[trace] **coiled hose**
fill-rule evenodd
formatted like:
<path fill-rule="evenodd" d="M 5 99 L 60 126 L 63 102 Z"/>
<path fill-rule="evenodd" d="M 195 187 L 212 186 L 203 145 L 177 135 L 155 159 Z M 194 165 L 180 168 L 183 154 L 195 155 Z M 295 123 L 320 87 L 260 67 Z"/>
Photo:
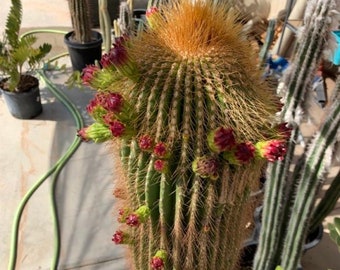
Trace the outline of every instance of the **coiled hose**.
<path fill-rule="evenodd" d="M 20 222 L 25 206 L 32 196 L 43 183 L 52 175 L 52 181 L 50 190 L 51 200 L 51 209 L 54 227 L 53 229 L 54 235 L 54 250 L 50 270 L 56 270 L 59 262 L 60 248 L 60 231 L 55 193 L 56 189 L 56 185 L 59 174 L 67 162 L 75 152 L 82 141 L 76 136 L 67 150 L 59 160 L 31 187 L 20 202 L 15 215 L 14 218 L 11 236 L 10 254 L 8 270 L 15 270 L 17 258 L 18 240 Z M 81 115 L 72 102 L 60 91 L 56 87 L 47 77 L 44 70 L 39 70 L 38 73 L 39 77 L 45 82 L 49 90 L 66 108 L 70 113 L 74 119 L 77 130 L 83 127 L 84 123 Z M 44 29 L 40 29 L 24 33 L 24 35 L 39 33 L 51 33 L 64 34 L 67 32 L 56 30 Z M 51 62 L 60 57 L 67 55 L 67 53 L 63 53 L 49 60 Z"/>

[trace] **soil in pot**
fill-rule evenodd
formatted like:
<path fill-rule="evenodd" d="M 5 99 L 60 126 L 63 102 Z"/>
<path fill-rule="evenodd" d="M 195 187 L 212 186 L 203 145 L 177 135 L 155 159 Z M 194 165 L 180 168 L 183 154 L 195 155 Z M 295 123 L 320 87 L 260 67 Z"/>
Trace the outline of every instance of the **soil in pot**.
<path fill-rule="evenodd" d="M 102 53 L 102 35 L 96 31 L 92 31 L 92 41 L 87 43 L 82 43 L 76 42 L 73 38 L 73 30 L 65 35 L 64 40 L 65 44 L 67 45 L 72 65 L 74 71 L 82 71 L 82 69 L 86 67 L 86 65 L 94 64 L 96 60 L 100 61 Z"/>
<path fill-rule="evenodd" d="M 21 79 L 16 91 L 12 92 L 8 91 L 6 81 L 7 83 L 7 79 L 5 79 L 0 81 L 0 89 L 2 94 L 4 98 L 9 111 L 14 118 L 23 119 L 30 119 L 35 117 L 39 115 L 42 111 L 41 99 L 40 96 L 39 83 L 38 79 L 30 75 L 22 75 Z"/>

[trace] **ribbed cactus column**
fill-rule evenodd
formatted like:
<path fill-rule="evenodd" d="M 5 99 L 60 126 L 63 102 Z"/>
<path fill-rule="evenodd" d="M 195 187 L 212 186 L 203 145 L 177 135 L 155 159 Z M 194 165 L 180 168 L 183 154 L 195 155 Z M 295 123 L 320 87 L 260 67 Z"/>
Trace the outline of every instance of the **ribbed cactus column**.
<path fill-rule="evenodd" d="M 254 270 L 271 270 L 280 265 L 286 270 L 296 270 L 301 256 L 303 242 L 308 231 L 308 223 L 318 190 L 329 165 L 333 146 L 336 141 L 339 124 L 339 100 L 334 99 L 334 103 L 325 122 L 313 140 L 308 144 L 307 149 L 297 163 L 293 173 L 288 172 L 293 161 L 293 156 L 295 152 L 297 137 L 299 133 L 299 126 L 303 117 L 308 117 L 308 106 L 313 102 L 312 84 L 327 41 L 329 39 L 332 19 L 336 6 L 333 0 L 314 0 L 308 2 L 304 23 L 298 42 L 298 47 L 290 68 L 284 79 L 284 106 L 282 112 L 283 121 L 287 122 L 293 128 L 288 146 L 285 160 L 271 165 L 268 169 L 259 248 L 255 259 Z"/>
<path fill-rule="evenodd" d="M 72 24 L 77 35 L 77 36 L 74 37 L 77 42 L 83 43 L 90 42 L 91 40 L 91 29 L 89 17 L 88 8 L 85 0 L 68 0 L 69 4 L 69 9 L 71 13 L 72 11 L 71 18 L 75 18 L 73 19 L 75 20 L 72 19 Z"/>
<path fill-rule="evenodd" d="M 261 79 L 261 74 L 256 65 L 255 57 L 235 15 L 226 6 L 203 1 L 191 1 L 183 0 L 163 7 L 159 12 L 155 7 L 147 14 L 150 28 L 135 37 L 118 40 L 110 54 L 104 56 L 101 62 L 103 69 L 91 67 L 84 72 L 84 81 L 98 90 L 95 106 L 88 109 L 94 118 L 111 132 L 113 138 L 122 140 L 121 157 L 125 168 L 124 177 L 119 178 L 126 194 L 119 217 L 123 226 L 114 234 L 114 242 L 131 244 L 134 269 L 233 270 L 236 266 L 253 206 L 248 200 L 250 192 L 256 189 L 266 157 L 271 161 L 282 158 L 285 150 L 281 135 L 275 126 L 274 119 L 277 103 L 273 93 Z M 107 132 L 96 133 L 91 126 L 82 133 L 86 139 L 99 140 L 95 137 Z"/>

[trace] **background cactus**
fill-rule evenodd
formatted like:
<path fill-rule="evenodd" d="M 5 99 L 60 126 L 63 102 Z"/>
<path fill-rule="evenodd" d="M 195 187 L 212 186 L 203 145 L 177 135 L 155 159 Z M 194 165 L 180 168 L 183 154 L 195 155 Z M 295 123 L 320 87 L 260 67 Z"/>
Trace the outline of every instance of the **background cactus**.
<path fill-rule="evenodd" d="M 240 248 L 246 236 L 246 226 L 252 215 L 254 205 L 249 199 L 250 192 L 257 189 L 261 172 L 267 157 L 271 162 L 281 158 L 286 153 L 282 135 L 275 126 L 274 117 L 278 104 L 274 94 L 262 80 L 250 44 L 237 21 L 237 16 L 224 4 L 184 0 L 147 12 L 150 28 L 134 37 L 117 39 L 111 52 L 103 56 L 101 63 L 102 69 L 91 65 L 84 70 L 83 79 L 85 83 L 98 90 L 96 96 L 87 109 L 97 123 L 77 133 L 86 140 L 102 141 L 110 138 L 119 143 L 123 174 L 120 178 L 114 193 L 122 201 L 118 219 L 123 226 L 114 234 L 113 242 L 130 244 L 135 269 L 233 269 L 237 266 Z"/>
<path fill-rule="evenodd" d="M 340 108 L 340 79 L 337 81 L 333 96 L 326 111 L 326 115 L 323 122 L 312 139 L 307 144 L 298 160 L 294 159 L 298 147 L 296 142 L 300 131 L 300 125 L 304 117 L 308 117 L 308 108 L 313 102 L 312 84 L 325 49 L 330 41 L 331 29 L 335 29 L 338 23 L 333 16 L 337 7 L 334 0 L 314 0 L 308 2 L 304 21 L 304 25 L 299 37 L 297 49 L 289 71 L 285 74 L 283 81 L 283 96 L 285 105 L 281 113 L 281 118 L 293 128 L 287 148 L 287 154 L 284 160 L 269 165 L 268 169 L 259 248 L 255 258 L 254 269 L 259 270 L 272 270 L 278 265 L 287 270 L 296 270 L 299 264 L 303 245 L 309 229 L 317 194 L 332 163 L 332 157 L 338 149 L 340 118 L 339 112 Z M 314 229 L 331 210 L 339 196 L 339 177 L 337 177 L 318 208 L 311 223 Z M 290 171 L 292 164 L 296 164 L 294 170 Z"/>
<path fill-rule="evenodd" d="M 82 43 L 86 43 L 91 41 L 91 25 L 90 23 L 88 7 L 86 1 L 80 0 L 68 0 L 69 7 L 71 18 L 72 25 L 74 32 L 74 38 L 77 42 Z"/>

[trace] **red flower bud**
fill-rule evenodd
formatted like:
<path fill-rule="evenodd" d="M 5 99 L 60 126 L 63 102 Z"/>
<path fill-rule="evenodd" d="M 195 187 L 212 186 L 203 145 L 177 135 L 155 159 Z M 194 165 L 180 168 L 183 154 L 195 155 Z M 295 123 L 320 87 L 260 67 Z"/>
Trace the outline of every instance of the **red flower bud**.
<path fill-rule="evenodd" d="M 87 131 L 88 127 L 84 127 L 80 129 L 77 132 L 77 136 L 80 137 L 81 140 L 85 142 L 88 142 L 90 139 L 88 135 L 87 136 Z"/>
<path fill-rule="evenodd" d="M 161 142 L 160 142 L 155 145 L 153 153 L 158 157 L 161 158 L 165 158 L 167 154 L 167 148 L 165 143 Z"/>
<path fill-rule="evenodd" d="M 113 120 L 110 125 L 109 127 L 111 132 L 114 137 L 121 137 L 123 134 L 125 130 L 125 128 L 124 124 L 117 120 Z"/>
<path fill-rule="evenodd" d="M 122 231 L 120 230 L 116 231 L 113 235 L 112 240 L 115 244 L 122 244 L 124 240 L 124 235 Z"/>
<path fill-rule="evenodd" d="M 116 93 L 110 93 L 105 95 L 105 102 L 103 105 L 103 107 L 109 111 L 116 112 L 114 113 L 118 113 L 121 111 L 123 103 L 123 98 L 120 94 Z"/>
<path fill-rule="evenodd" d="M 81 74 L 82 81 L 84 85 L 90 85 L 93 78 L 96 72 L 100 70 L 101 69 L 97 66 L 93 65 L 87 65 L 82 71 L 82 76 Z"/>
<path fill-rule="evenodd" d="M 144 135 L 140 137 L 138 141 L 139 146 L 142 150 L 146 150 L 146 151 L 151 149 L 153 145 L 153 140 L 150 136 L 146 135 Z"/>
<path fill-rule="evenodd" d="M 234 131 L 230 128 L 226 128 L 220 127 L 209 133 L 208 138 L 208 142 L 209 146 L 213 152 L 219 153 L 225 151 L 230 150 L 235 146 L 236 142 L 233 132 Z"/>
<path fill-rule="evenodd" d="M 135 214 L 130 214 L 126 219 L 126 224 L 132 227 L 138 227 L 140 225 L 139 216 Z"/>
<path fill-rule="evenodd" d="M 164 262 L 162 258 L 158 257 L 157 258 L 156 256 L 152 258 L 151 261 L 151 268 L 154 270 L 159 270 L 163 269 L 164 265 Z"/>
<path fill-rule="evenodd" d="M 259 142 L 255 145 L 258 151 L 260 156 L 266 158 L 268 161 L 273 162 L 277 160 L 283 160 L 286 153 L 286 143 L 282 140 L 270 140 L 272 141 Z"/>
<path fill-rule="evenodd" d="M 157 159 L 154 163 L 154 169 L 159 172 L 165 172 L 167 163 L 166 161 L 158 159 L 158 161 Z"/>
<path fill-rule="evenodd" d="M 254 145 L 250 142 L 246 142 L 248 143 L 241 143 L 236 146 L 235 152 L 235 156 L 237 160 L 241 163 L 247 163 L 254 158 L 255 153 L 255 149 Z"/>

